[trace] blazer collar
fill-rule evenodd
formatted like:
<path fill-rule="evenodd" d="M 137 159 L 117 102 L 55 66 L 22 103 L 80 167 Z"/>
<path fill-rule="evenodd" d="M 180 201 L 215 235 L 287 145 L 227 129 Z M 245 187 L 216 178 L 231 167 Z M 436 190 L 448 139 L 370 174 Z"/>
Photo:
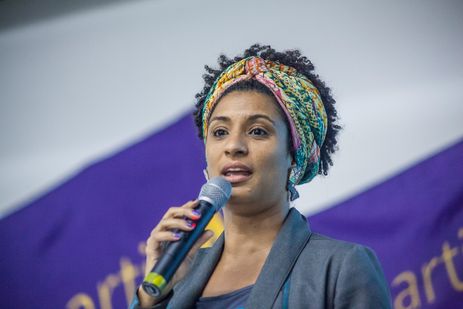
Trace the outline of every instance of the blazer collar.
<path fill-rule="evenodd" d="M 310 229 L 305 217 L 296 208 L 290 208 L 287 216 L 275 240 L 249 297 L 246 308 L 271 308 L 278 295 L 279 292 L 292 269 L 299 255 L 303 250 L 311 235 Z M 208 249 L 200 249 L 191 267 L 191 270 L 186 279 L 175 286 L 174 291 L 174 296 L 169 304 L 169 308 L 194 308 L 196 303 L 209 279 L 219 260 L 223 249 L 224 241 L 224 235 L 223 232 L 212 247 Z"/>
<path fill-rule="evenodd" d="M 306 219 L 296 208 L 290 208 L 288 215 L 283 224 L 277 236 L 249 297 L 245 308 L 272 308 L 278 294 L 289 275 L 298 257 L 309 240 L 311 235 L 310 229 Z"/>

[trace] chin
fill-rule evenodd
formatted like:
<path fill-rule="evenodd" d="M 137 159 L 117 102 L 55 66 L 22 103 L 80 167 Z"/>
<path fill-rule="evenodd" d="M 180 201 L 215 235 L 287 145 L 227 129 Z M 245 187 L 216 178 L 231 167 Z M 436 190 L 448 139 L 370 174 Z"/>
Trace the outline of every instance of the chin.
<path fill-rule="evenodd" d="M 232 187 L 232 191 L 230 199 L 230 201 L 239 200 L 245 200 L 252 199 L 256 192 L 243 184 L 239 185 L 233 185 Z"/>

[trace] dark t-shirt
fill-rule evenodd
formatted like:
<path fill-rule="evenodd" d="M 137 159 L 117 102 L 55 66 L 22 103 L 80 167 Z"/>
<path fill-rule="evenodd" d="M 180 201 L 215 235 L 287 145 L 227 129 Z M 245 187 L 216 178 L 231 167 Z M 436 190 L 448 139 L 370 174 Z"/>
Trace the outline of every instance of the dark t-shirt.
<path fill-rule="evenodd" d="M 244 309 L 244 306 L 248 298 L 253 287 L 252 285 L 233 291 L 229 293 L 217 296 L 211 297 L 202 297 L 197 301 L 196 306 L 197 309 Z"/>

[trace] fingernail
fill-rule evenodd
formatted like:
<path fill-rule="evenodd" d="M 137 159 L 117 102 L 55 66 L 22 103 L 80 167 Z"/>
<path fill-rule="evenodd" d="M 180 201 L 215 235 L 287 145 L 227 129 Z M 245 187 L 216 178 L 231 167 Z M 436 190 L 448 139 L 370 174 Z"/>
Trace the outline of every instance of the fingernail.
<path fill-rule="evenodd" d="M 180 239 L 179 238 L 181 237 L 180 233 L 176 232 L 173 232 L 173 234 L 174 238 Z"/>
<path fill-rule="evenodd" d="M 191 226 L 192 228 L 194 223 L 190 220 L 186 220 L 187 226 L 191 228 Z"/>
<path fill-rule="evenodd" d="M 193 215 L 197 217 L 200 217 L 201 215 L 201 213 L 200 212 L 196 210 L 192 210 Z"/>

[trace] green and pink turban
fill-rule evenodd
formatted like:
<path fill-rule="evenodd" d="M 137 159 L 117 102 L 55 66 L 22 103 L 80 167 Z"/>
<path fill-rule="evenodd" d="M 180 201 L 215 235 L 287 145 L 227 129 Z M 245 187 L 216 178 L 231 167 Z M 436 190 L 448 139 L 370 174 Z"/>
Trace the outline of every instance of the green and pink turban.
<path fill-rule="evenodd" d="M 292 200 L 297 198 L 297 191 L 293 189 L 295 185 L 306 183 L 310 181 L 317 175 L 320 164 L 320 150 L 325 138 L 327 129 L 327 115 L 318 90 L 307 77 L 301 74 L 294 68 L 253 56 L 241 60 L 229 66 L 218 78 L 214 83 L 206 97 L 202 113 L 203 132 L 204 142 L 206 142 L 208 127 L 208 121 L 211 113 L 222 94 L 231 86 L 242 81 L 254 79 L 266 86 L 274 95 L 276 100 L 286 116 L 290 127 L 290 132 L 292 139 L 292 151 L 294 155 L 295 165 L 291 171 L 289 180 L 290 184 L 289 188 L 294 190 Z"/>

